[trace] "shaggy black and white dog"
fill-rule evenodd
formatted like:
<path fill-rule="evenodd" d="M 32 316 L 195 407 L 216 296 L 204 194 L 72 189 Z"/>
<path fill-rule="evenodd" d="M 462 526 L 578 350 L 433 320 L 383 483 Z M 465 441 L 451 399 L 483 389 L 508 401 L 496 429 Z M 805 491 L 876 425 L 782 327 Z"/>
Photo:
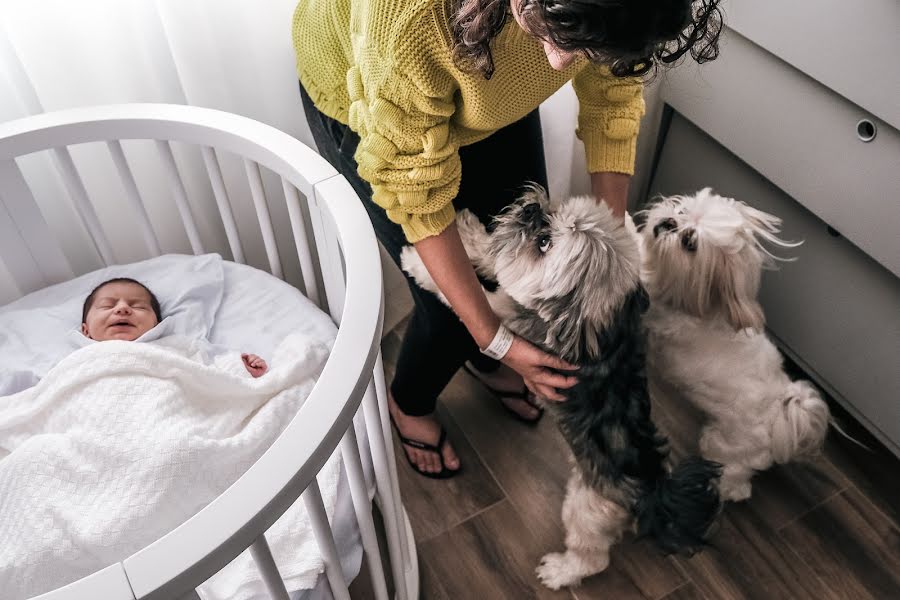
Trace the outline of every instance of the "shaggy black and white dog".
<path fill-rule="evenodd" d="M 587 197 L 576 197 L 553 206 L 540 188 L 533 188 L 498 218 L 490 235 L 471 213 L 460 213 L 457 223 L 469 256 L 480 275 L 498 282 L 498 291 L 487 294 L 494 308 L 512 331 L 580 368 L 578 385 L 564 392 L 568 400 L 549 405 L 571 450 L 575 461 L 562 511 L 566 532 L 566 552 L 546 554 L 537 570 L 540 580 L 551 589 L 577 584 L 583 577 L 602 571 L 609 565 L 609 549 L 633 523 L 640 534 L 651 536 L 667 552 L 698 550 L 721 507 L 715 485 L 719 464 L 691 458 L 671 470 L 665 441 L 651 419 L 645 372 L 645 355 L 641 321 L 649 301 L 640 281 L 640 258 L 635 238 L 605 205 Z M 412 246 L 404 250 L 403 267 L 425 288 L 440 294 Z"/>

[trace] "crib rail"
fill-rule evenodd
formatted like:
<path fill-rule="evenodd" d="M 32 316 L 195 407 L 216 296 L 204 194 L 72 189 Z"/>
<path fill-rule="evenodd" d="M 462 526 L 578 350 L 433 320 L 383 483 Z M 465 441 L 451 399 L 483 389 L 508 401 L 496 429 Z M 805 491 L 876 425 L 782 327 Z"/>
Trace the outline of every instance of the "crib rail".
<path fill-rule="evenodd" d="M 79 271 L 59 245 L 18 163 L 22 156 L 48 151 L 89 243 L 103 264 L 115 263 L 117 252 L 74 159 L 72 146 L 91 143 L 105 145 L 111 172 L 125 191 L 121 202 L 130 209 L 145 253 L 154 256 L 170 250 L 151 217 L 151 205 L 124 150 L 122 140 L 152 140 L 192 253 L 199 254 L 219 247 L 198 221 L 173 144 L 187 145 L 197 151 L 218 217 L 223 249 L 238 263 L 247 259 L 244 239 L 234 213 L 255 214 L 269 272 L 284 279 L 295 274 L 284 270 L 285 253 L 293 253 L 300 272 L 297 282 L 312 301 L 328 311 L 339 328 L 330 358 L 304 406 L 269 449 L 230 488 L 185 523 L 124 561 L 46 595 L 42 599 L 105 598 L 164 599 L 198 597 L 195 588 L 249 547 L 273 598 L 288 598 L 269 549 L 264 532 L 301 496 L 308 509 L 335 599 L 349 598 L 315 476 L 337 447 L 341 450 L 376 598 L 388 598 L 353 422 L 360 406 L 376 471 L 376 495 L 384 516 L 397 599 L 416 597 L 418 584 L 414 547 L 400 499 L 386 410 L 385 388 L 379 350 L 383 309 L 381 270 L 376 242 L 367 218 L 350 185 L 312 150 L 286 134 L 250 119 L 212 110 L 186 106 L 141 104 L 83 108 L 39 115 L 0 125 L 0 257 L 16 288 L 12 297 L 70 278 Z M 223 152 L 240 158 L 250 194 L 239 198 L 229 191 L 220 161 Z M 283 198 L 291 242 L 280 239 L 270 211 Z M 280 180 L 279 198 L 267 193 L 262 171 Z"/>

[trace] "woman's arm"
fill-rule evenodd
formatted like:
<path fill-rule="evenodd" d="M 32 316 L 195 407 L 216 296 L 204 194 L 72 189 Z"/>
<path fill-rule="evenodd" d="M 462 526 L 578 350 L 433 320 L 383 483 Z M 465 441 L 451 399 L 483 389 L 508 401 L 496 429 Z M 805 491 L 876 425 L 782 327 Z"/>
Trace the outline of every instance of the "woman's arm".
<path fill-rule="evenodd" d="M 637 136 L 641 118 L 644 112 L 641 78 L 619 78 L 611 75 L 607 67 L 588 65 L 573 78 L 573 86 L 579 101 L 579 110 L 577 135 L 584 143 L 588 170 L 591 174 L 592 193 L 599 199 L 605 200 L 615 214 L 623 217 L 626 211 L 629 176 L 634 170 Z"/>
<path fill-rule="evenodd" d="M 492 341 L 501 323 L 491 308 L 465 251 L 454 222 L 438 235 L 425 238 L 414 245 L 433 279 L 480 348 L 486 348 Z M 574 367 L 557 358 L 542 351 L 522 338 L 516 337 L 512 346 L 502 361 L 523 376 L 526 384 L 534 393 L 544 398 L 555 400 L 565 399 L 554 388 L 564 389 L 573 386 L 577 381 L 574 377 L 567 377 L 556 373 L 550 369 L 573 369 Z"/>
<path fill-rule="evenodd" d="M 598 200 L 604 200 L 611 209 L 615 215 L 624 218 L 627 206 L 627 200 L 628 192 L 631 176 L 626 174 L 609 172 L 590 173 L 591 181 L 591 186 L 593 194 Z"/>
<path fill-rule="evenodd" d="M 462 244 L 456 224 L 454 222 L 438 235 L 425 238 L 414 245 L 433 279 L 449 302 L 480 348 L 485 348 L 490 344 L 500 325 L 500 320 L 492 310 L 477 278 Z"/>

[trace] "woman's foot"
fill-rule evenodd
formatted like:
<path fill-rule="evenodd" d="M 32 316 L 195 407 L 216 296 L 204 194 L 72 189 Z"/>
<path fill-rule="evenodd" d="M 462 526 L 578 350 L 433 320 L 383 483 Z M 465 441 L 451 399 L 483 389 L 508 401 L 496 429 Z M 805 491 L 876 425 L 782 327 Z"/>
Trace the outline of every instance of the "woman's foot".
<path fill-rule="evenodd" d="M 433 413 L 426 416 L 411 416 L 404 414 L 389 393 L 388 398 L 389 411 L 399 432 L 403 437 L 435 446 L 439 443 L 441 435 L 441 426 L 435 418 Z M 450 442 L 445 442 L 442 447 L 443 465 L 440 456 L 433 451 L 417 449 L 403 443 L 403 449 L 411 463 L 415 464 L 419 470 L 425 473 L 440 473 L 444 467 L 451 472 L 460 469 L 460 462 Z"/>
<path fill-rule="evenodd" d="M 507 408 L 526 421 L 534 421 L 540 416 L 541 412 L 539 408 L 520 397 L 501 395 L 505 392 L 521 395 L 523 391 L 529 393 L 521 376 L 516 371 L 501 363 L 499 368 L 491 372 L 484 372 L 477 369 L 469 362 L 468 368 L 474 376 L 487 387 L 498 393 L 499 399 Z"/>

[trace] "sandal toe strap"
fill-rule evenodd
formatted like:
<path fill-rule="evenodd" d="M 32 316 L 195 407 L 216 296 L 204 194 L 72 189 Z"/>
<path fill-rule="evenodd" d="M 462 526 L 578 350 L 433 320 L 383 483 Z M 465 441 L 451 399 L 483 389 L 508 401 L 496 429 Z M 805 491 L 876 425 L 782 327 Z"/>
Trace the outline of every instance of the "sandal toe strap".
<path fill-rule="evenodd" d="M 441 455 L 444 446 L 447 438 L 446 430 L 442 427 L 440 431 L 439 439 L 436 445 L 405 437 L 397 430 L 397 434 L 402 444 L 421 450 L 426 451 L 433 452 Z"/>

